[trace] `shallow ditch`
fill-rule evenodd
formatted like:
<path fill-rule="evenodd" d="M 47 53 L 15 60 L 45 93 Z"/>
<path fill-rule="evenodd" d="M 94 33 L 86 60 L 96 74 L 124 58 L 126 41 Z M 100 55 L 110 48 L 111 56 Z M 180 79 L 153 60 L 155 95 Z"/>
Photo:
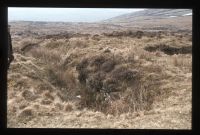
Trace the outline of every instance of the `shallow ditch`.
<path fill-rule="evenodd" d="M 162 44 L 160 45 L 152 46 L 148 46 L 143 49 L 150 52 L 161 51 L 168 55 L 181 54 L 191 54 L 192 52 L 192 46 L 175 47 L 170 46 Z"/>

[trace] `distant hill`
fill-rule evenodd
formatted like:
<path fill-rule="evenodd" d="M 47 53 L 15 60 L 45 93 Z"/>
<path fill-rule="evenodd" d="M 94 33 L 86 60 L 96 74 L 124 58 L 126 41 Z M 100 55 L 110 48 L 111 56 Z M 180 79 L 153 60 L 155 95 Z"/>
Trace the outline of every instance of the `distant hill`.
<path fill-rule="evenodd" d="M 130 13 L 122 15 L 112 18 L 102 21 L 102 23 L 109 24 L 113 24 L 123 26 L 124 28 L 133 29 L 152 30 L 168 30 L 172 31 L 183 30 L 190 31 L 191 33 L 192 27 L 192 10 L 188 9 L 146 9 L 146 10 Z"/>
<path fill-rule="evenodd" d="M 130 22 L 128 23 L 135 21 L 142 20 L 146 20 L 163 19 L 177 17 L 187 16 L 191 16 L 192 14 L 192 10 L 188 9 L 145 9 L 147 10 L 139 11 L 135 12 L 122 15 L 112 18 L 102 21 L 104 22 L 121 23 L 125 23 Z"/>
<path fill-rule="evenodd" d="M 17 21 L 9 22 L 9 23 L 12 27 L 12 32 L 16 34 L 27 33 L 31 33 L 29 32 L 40 34 L 38 35 L 49 34 L 55 34 L 68 32 L 75 33 L 83 33 L 98 34 L 115 31 L 124 31 L 129 30 L 136 31 L 140 30 L 145 31 L 185 31 L 191 33 L 192 31 L 192 10 L 188 9 L 144 9 L 146 10 L 126 14 L 122 15 L 102 21 L 93 23 L 88 23 L 78 22 L 74 23 L 70 22 L 46 22 L 24 21 Z"/>

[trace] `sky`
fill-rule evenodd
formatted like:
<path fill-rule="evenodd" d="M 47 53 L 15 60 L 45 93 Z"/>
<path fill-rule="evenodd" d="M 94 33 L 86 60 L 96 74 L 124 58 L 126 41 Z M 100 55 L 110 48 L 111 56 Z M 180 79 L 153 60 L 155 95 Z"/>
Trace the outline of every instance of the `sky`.
<path fill-rule="evenodd" d="M 144 10 L 145 9 L 138 9 L 134 8 L 130 9 L 128 8 L 122 9 L 124 8 L 29 8 L 13 7 L 9 7 L 8 10 L 8 21 L 42 21 L 61 22 L 95 22 L 100 21 L 114 17 L 120 15 L 133 12 Z"/>

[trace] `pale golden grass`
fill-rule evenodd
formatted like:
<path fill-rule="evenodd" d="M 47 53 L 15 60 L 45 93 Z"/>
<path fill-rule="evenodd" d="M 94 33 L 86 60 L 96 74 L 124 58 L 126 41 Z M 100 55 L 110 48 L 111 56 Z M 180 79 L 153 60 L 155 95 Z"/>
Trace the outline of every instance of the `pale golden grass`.
<path fill-rule="evenodd" d="M 20 49 L 24 47 L 29 44 L 33 44 L 38 42 L 42 40 L 38 39 L 32 38 L 24 38 L 22 39 L 21 39 L 17 42 L 16 43 L 14 39 L 13 43 L 13 47 L 14 51 L 20 52 Z"/>
<path fill-rule="evenodd" d="M 88 44 L 87 40 L 86 40 L 83 38 L 72 38 L 70 39 L 69 40 L 69 44 L 68 45 L 73 48 L 84 48 L 88 46 Z"/>
<path fill-rule="evenodd" d="M 59 52 L 55 51 L 51 51 L 47 49 L 43 49 L 41 48 L 39 49 L 35 49 L 31 50 L 31 52 L 32 56 L 41 60 L 45 62 L 46 63 L 56 64 L 60 62 L 61 58 L 61 56 Z"/>
<path fill-rule="evenodd" d="M 118 100 L 111 102 L 111 104 L 108 109 L 106 113 L 109 114 L 115 115 L 119 115 L 123 113 L 126 113 L 130 111 L 130 105 L 124 101 L 122 100 Z"/>
<path fill-rule="evenodd" d="M 189 107 L 183 109 L 187 115 L 180 114 L 181 108 L 176 108 L 182 104 L 190 104 L 189 100 L 192 96 L 188 94 L 188 99 L 182 98 L 186 94 L 192 92 L 189 86 L 192 82 L 182 82 L 179 78 L 184 75 L 188 80 L 192 77 L 188 75 L 191 71 L 180 68 L 191 68 L 191 56 L 180 55 L 176 57 L 166 55 L 161 52 L 151 53 L 142 49 L 149 44 L 155 44 L 162 43 L 179 45 L 182 41 L 176 41 L 176 38 L 167 37 L 160 39 L 143 37 L 140 39 L 127 37 L 117 38 L 110 38 L 101 36 L 99 41 L 90 38 L 73 38 L 69 40 L 47 41 L 41 45 L 41 48 L 35 48 L 30 51 L 33 57 L 20 54 L 15 54 L 17 58 L 11 66 L 9 81 L 9 88 L 8 95 L 9 99 L 8 106 L 8 127 L 65 127 L 80 128 L 84 127 L 91 128 L 190 128 L 191 123 L 186 120 L 189 116 Z M 105 53 L 114 53 L 118 61 L 119 55 L 124 59 L 120 59 L 121 64 L 128 68 L 137 69 L 141 72 L 141 78 L 139 78 L 137 83 L 123 84 L 123 88 L 132 85 L 133 89 L 123 89 L 124 92 L 120 94 L 119 99 L 115 100 L 110 100 L 107 104 L 103 104 L 102 95 L 94 96 L 86 93 L 86 88 L 80 85 L 77 78 L 78 74 L 75 68 L 82 58 L 89 58 L 104 53 L 105 48 L 109 48 L 110 52 Z M 95 102 L 93 108 L 85 106 L 85 108 L 79 108 L 79 104 L 89 104 L 86 102 Z M 186 83 L 188 87 L 187 90 L 182 90 L 182 94 L 179 95 L 178 92 L 182 83 Z M 34 91 L 30 91 L 30 86 L 35 86 Z M 164 99 L 174 96 L 169 101 Z M 36 95 L 37 98 L 33 99 L 31 95 Z M 12 78 L 18 78 L 18 82 Z M 27 115 L 30 119 L 24 119 Z M 65 66 L 63 61 L 67 61 Z M 174 102 L 178 106 L 173 106 Z M 174 107 L 177 111 L 172 111 Z M 175 122 L 170 122 L 173 118 Z M 185 41 L 185 38 L 179 40 Z M 80 98 L 76 97 L 81 94 Z M 23 125 L 23 122 L 28 123 Z M 98 111 L 105 111 L 103 113 Z M 101 46 L 103 49 L 99 49 Z"/>
<path fill-rule="evenodd" d="M 184 56 L 175 56 L 173 59 L 173 65 L 177 67 L 192 67 L 192 61 L 187 59 L 187 58 L 182 57 Z"/>
<path fill-rule="evenodd" d="M 59 48 L 63 46 L 66 46 L 66 42 L 61 40 L 62 41 L 59 40 L 57 41 L 53 41 L 47 42 L 44 46 L 51 50 L 53 50 Z"/>

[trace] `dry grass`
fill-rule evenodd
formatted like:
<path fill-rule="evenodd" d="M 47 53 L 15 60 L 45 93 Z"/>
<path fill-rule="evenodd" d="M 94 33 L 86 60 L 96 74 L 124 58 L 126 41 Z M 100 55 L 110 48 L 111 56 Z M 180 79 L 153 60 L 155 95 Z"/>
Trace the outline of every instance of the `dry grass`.
<path fill-rule="evenodd" d="M 73 48 L 84 48 L 88 46 L 87 41 L 88 40 L 86 40 L 83 38 L 84 39 L 80 38 L 71 38 L 69 41 L 69 46 L 71 46 Z"/>
<path fill-rule="evenodd" d="M 180 56 L 175 56 L 173 60 L 173 65 L 177 67 L 192 67 L 192 64 L 190 60 L 189 62 L 189 60 L 184 58 Z"/>
<path fill-rule="evenodd" d="M 24 99 L 30 101 L 34 101 L 37 97 L 38 96 L 34 95 L 34 93 L 30 91 L 26 90 L 22 92 L 22 97 L 26 98 Z"/>
<path fill-rule="evenodd" d="M 47 91 L 43 93 L 44 97 L 45 97 L 53 101 L 55 99 L 53 95 L 48 91 Z"/>
<path fill-rule="evenodd" d="M 67 45 L 66 44 L 64 41 L 57 40 L 59 41 L 52 41 L 46 44 L 45 47 L 46 47 L 51 50 L 54 49 L 59 48 Z"/>
<path fill-rule="evenodd" d="M 111 102 L 109 107 L 107 111 L 106 109 L 106 113 L 109 114 L 115 115 L 119 116 L 120 114 L 130 112 L 130 105 L 124 101 L 122 100 L 118 100 Z"/>
<path fill-rule="evenodd" d="M 68 102 L 68 104 L 67 102 L 64 106 L 64 111 L 69 112 L 73 111 L 74 109 L 75 108 L 73 103 Z"/>
<path fill-rule="evenodd" d="M 31 52 L 32 56 L 41 60 L 45 62 L 45 63 L 56 64 L 60 62 L 61 58 L 61 56 L 59 52 L 51 51 L 47 49 L 43 48 L 45 49 L 43 49 L 39 48 L 41 49 L 37 49 L 31 50 Z"/>
<path fill-rule="evenodd" d="M 152 85 L 150 80 L 144 80 L 146 79 L 140 80 L 143 74 L 145 76 L 146 72 L 150 72 L 161 71 L 159 67 L 153 66 L 148 66 L 143 68 L 137 67 L 134 68 L 132 65 L 137 65 L 138 64 L 134 59 L 134 64 L 132 62 L 129 66 L 130 61 L 120 61 L 119 59 L 115 60 L 112 55 L 105 55 L 101 54 L 93 56 L 88 59 L 84 59 L 78 64 L 76 68 L 79 74 L 78 78 L 80 83 L 82 87 L 80 89 L 82 90 L 81 99 L 81 105 L 87 107 L 92 108 L 96 110 L 105 112 L 106 113 L 110 112 L 115 114 L 125 113 L 122 111 L 115 112 L 117 109 L 113 109 L 113 102 L 117 100 L 122 102 L 128 106 L 128 111 L 131 112 L 147 109 L 147 110 L 151 109 L 152 104 L 155 96 L 158 96 L 160 92 L 154 89 L 159 89 L 159 85 L 151 86 Z M 113 92 L 119 92 L 118 99 L 112 98 Z M 151 87 L 151 90 L 146 90 L 148 89 L 141 86 L 145 83 L 146 87 Z M 106 64 L 110 70 L 104 70 Z M 118 108 L 114 104 L 114 108 Z M 123 110 L 126 112 L 127 109 Z M 141 72 L 146 71 L 143 73 Z"/>
<path fill-rule="evenodd" d="M 16 55 L 17 58 L 11 66 L 8 79 L 9 83 L 8 108 L 9 127 L 52 127 L 82 127 L 127 128 L 131 128 L 150 127 L 152 124 L 155 128 L 164 127 L 172 128 L 171 125 L 177 128 L 183 127 L 188 128 L 189 124 L 189 107 L 183 109 L 187 115 L 178 114 L 183 102 L 189 106 L 191 102 L 189 101 L 191 89 L 191 54 L 168 55 L 158 50 L 151 52 L 145 51 L 144 48 L 152 44 L 174 44 L 180 47 L 181 42 L 191 43 L 184 37 L 177 38 L 163 33 L 159 34 L 151 33 L 125 31 L 127 32 L 113 32 L 111 36 L 106 35 L 79 37 L 74 37 L 67 39 L 49 39 L 35 48 L 32 48 L 24 53 L 18 52 Z M 171 116 L 182 124 L 172 123 L 170 116 Z M 189 99 L 182 98 L 187 94 Z M 23 44 L 30 44 L 31 40 Z M 23 119 L 27 116 L 30 119 Z M 173 111 L 173 107 L 178 111 Z M 183 89 L 182 84 L 186 85 Z M 151 122 L 156 120 L 155 124 Z M 173 103 L 178 105 L 175 107 Z M 27 124 L 23 124 L 24 120 Z"/>

